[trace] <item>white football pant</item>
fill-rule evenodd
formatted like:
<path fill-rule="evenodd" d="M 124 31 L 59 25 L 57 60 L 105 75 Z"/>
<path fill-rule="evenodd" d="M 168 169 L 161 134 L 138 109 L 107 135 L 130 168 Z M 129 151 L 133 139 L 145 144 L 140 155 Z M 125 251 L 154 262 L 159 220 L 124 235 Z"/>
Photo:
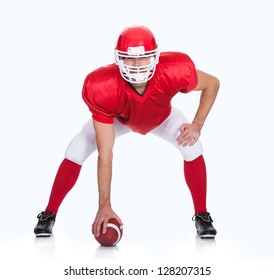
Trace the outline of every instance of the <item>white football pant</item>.
<path fill-rule="evenodd" d="M 148 133 L 153 134 L 168 142 L 176 147 L 181 153 L 185 161 L 191 161 L 193 160 L 202 154 L 203 150 L 201 143 L 198 141 L 192 146 L 188 146 L 184 147 L 178 145 L 176 139 L 181 132 L 178 128 L 184 123 L 188 123 L 188 121 L 181 111 L 176 108 L 172 108 L 171 112 L 167 119 L 157 127 Z M 93 125 L 93 121 L 90 119 L 83 127 L 80 133 L 77 134 L 70 143 L 67 149 L 65 154 L 65 158 L 78 164 L 82 165 L 89 156 L 97 149 L 95 131 Z M 114 122 L 115 134 L 115 138 L 133 131 L 129 128 L 123 125 L 115 119 Z"/>

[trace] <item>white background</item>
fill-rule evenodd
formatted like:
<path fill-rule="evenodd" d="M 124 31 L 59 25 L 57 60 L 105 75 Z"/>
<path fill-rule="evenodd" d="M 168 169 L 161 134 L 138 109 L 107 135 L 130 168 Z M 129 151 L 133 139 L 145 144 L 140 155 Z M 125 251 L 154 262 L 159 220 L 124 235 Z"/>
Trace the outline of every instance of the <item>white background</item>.
<path fill-rule="evenodd" d="M 200 0 L 140 1 L 83 1 L 51 1 L 12 0 L 0 2 L 0 48 L 1 192 L 0 200 L 1 214 L 1 274 L 6 280 L 30 277 L 68 279 L 81 279 L 81 276 L 64 276 L 64 269 L 70 265 L 76 268 L 87 266 L 91 268 L 109 266 L 145 267 L 156 270 L 159 265 L 200 266 L 212 266 L 212 279 L 230 279 L 237 276 L 245 277 L 250 275 L 273 280 L 273 273 L 270 268 L 274 260 L 273 221 L 273 155 L 273 62 L 273 17 L 271 1 L 264 0 L 258 1 L 206 1 Z M 91 156 L 84 165 L 76 186 L 69 194 L 60 208 L 54 230 L 54 238 L 35 240 L 33 229 L 37 221 L 36 215 L 45 208 L 55 174 L 69 142 L 91 115 L 81 97 L 82 84 L 87 74 L 98 67 L 113 62 L 113 49 L 117 38 L 123 27 L 135 24 L 142 24 L 150 28 L 155 35 L 161 51 L 180 51 L 189 54 L 199 69 L 217 76 L 221 82 L 219 95 L 202 132 L 201 138 L 205 151 L 208 173 L 208 209 L 212 214 L 218 233 L 216 241 L 204 242 L 197 238 L 191 217 L 193 213 L 192 201 L 184 180 L 182 158 L 174 148 L 152 136 L 129 135 L 116 141 L 112 195 L 112 206 L 124 222 L 124 236 L 116 248 L 100 248 L 89 231 L 97 210 L 96 155 Z M 199 93 L 194 92 L 187 95 L 176 95 L 173 104 L 184 111 L 191 121 L 199 100 Z M 155 272 L 145 279 L 157 279 Z"/>

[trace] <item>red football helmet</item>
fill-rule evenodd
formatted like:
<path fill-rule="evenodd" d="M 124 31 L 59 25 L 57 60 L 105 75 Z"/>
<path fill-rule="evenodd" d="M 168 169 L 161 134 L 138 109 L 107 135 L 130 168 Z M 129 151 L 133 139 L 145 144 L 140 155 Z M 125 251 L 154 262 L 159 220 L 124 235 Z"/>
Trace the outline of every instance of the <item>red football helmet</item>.
<path fill-rule="evenodd" d="M 131 26 L 123 30 L 119 36 L 115 50 L 115 60 L 120 70 L 122 77 L 126 80 L 131 83 L 142 83 L 147 81 L 152 78 L 155 72 L 159 57 L 158 47 L 156 43 L 155 38 L 152 32 L 147 28 L 143 26 Z M 123 63 L 124 58 L 143 58 L 148 56 L 150 59 L 150 64 L 143 66 L 129 66 Z"/>

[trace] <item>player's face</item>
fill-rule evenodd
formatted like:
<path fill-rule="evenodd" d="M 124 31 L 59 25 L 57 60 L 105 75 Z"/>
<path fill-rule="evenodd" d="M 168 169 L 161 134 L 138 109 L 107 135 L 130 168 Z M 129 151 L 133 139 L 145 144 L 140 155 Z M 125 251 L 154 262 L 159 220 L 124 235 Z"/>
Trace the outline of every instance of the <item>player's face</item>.
<path fill-rule="evenodd" d="M 142 58 L 124 58 L 124 64 L 130 66 L 134 67 L 135 66 L 145 66 L 149 64 L 150 62 L 150 58 L 148 57 L 144 57 Z"/>
<path fill-rule="evenodd" d="M 129 82 L 133 84 L 146 85 L 147 80 L 149 73 L 150 75 L 150 70 L 149 66 L 150 66 L 151 57 L 124 57 L 123 60 L 123 69 L 126 74 L 127 77 L 129 77 Z"/>

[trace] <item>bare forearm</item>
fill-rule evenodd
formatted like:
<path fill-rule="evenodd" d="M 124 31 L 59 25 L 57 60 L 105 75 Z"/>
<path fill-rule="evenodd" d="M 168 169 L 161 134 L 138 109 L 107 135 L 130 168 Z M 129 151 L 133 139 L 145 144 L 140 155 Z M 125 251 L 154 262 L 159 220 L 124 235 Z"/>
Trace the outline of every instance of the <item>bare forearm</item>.
<path fill-rule="evenodd" d="M 200 101 L 198 108 L 193 120 L 193 123 L 195 123 L 199 126 L 200 130 L 202 128 L 207 117 L 215 101 L 219 88 L 219 80 L 213 76 L 207 75 L 208 79 L 208 83 L 207 86 L 201 89 L 202 90 L 201 94 Z M 199 88 L 195 89 L 199 91 Z"/>
<path fill-rule="evenodd" d="M 92 232 L 97 238 L 100 234 L 100 232 L 106 233 L 107 229 L 107 226 L 109 219 L 113 218 L 117 220 L 121 225 L 123 224 L 121 220 L 113 210 L 112 210 L 110 198 L 111 183 L 112 173 L 112 154 L 108 154 L 106 157 L 100 156 L 99 152 L 98 161 L 98 177 L 99 199 L 99 208 L 94 221 L 92 225 Z"/>
<path fill-rule="evenodd" d="M 202 128 L 207 117 L 213 105 L 217 95 L 217 92 L 207 93 L 205 91 L 201 93 L 200 103 L 198 109 L 192 122 L 198 124 L 199 127 Z"/>
<path fill-rule="evenodd" d="M 111 189 L 112 169 L 112 155 L 107 157 L 101 157 L 99 154 L 98 159 L 98 167 L 97 171 L 98 175 L 98 181 L 99 201 L 99 207 L 110 206 L 111 206 L 110 195 L 111 197 Z"/>

